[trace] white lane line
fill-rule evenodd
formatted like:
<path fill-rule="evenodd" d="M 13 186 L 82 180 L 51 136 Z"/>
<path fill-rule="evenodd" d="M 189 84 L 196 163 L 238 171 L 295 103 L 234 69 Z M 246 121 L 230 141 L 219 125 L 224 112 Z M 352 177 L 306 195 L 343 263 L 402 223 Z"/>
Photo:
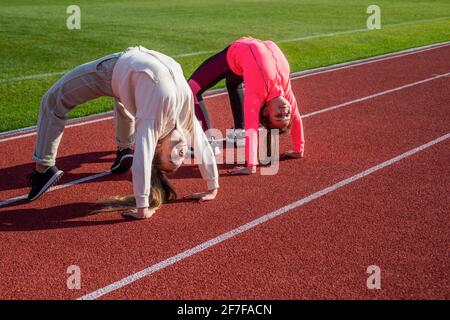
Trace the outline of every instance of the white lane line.
<path fill-rule="evenodd" d="M 321 38 L 338 36 L 348 34 L 364 32 L 374 32 L 366 28 L 361 28 L 359 29 L 353 29 L 345 30 L 334 32 L 317 34 L 306 36 L 293 38 L 283 39 L 276 41 L 278 43 L 286 43 L 297 42 Z M 46 73 L 15 77 L 0 79 L 0 84 L 5 83 L 35 79 L 44 78 L 63 74 L 68 71 L 57 71 L 59 72 Z M 450 19 L 450 17 L 440 17 L 438 18 L 415 20 L 404 22 L 399 23 L 387 24 L 383 25 L 383 28 L 393 28 L 406 25 L 410 25 L 420 23 L 437 21 L 441 21 Z M 176 58 L 180 58 L 196 56 L 205 54 L 209 54 L 217 52 L 217 50 L 210 50 L 206 51 L 199 51 L 195 52 L 172 55 L 172 57 Z"/>
<path fill-rule="evenodd" d="M 68 124 L 72 123 L 85 121 L 93 119 L 97 119 L 102 117 L 104 116 L 108 116 L 113 114 L 113 111 L 104 111 L 106 112 L 102 112 L 95 114 L 74 118 L 68 119 L 67 122 Z M 14 129 L 9 131 L 5 131 L 0 133 L 0 137 L 5 136 L 12 135 L 17 133 L 21 133 L 30 132 L 36 129 L 36 125 L 22 128 Z"/>
<path fill-rule="evenodd" d="M 73 181 L 70 181 L 64 184 L 55 186 L 50 189 L 49 191 L 52 191 L 61 189 L 73 186 L 79 184 L 89 181 L 106 176 L 113 174 L 109 171 L 104 171 L 106 172 L 101 172 L 93 175 L 84 177 Z"/>
<path fill-rule="evenodd" d="M 299 72 L 295 72 L 290 75 L 292 80 L 314 76 L 322 74 L 341 70 L 385 61 L 425 52 L 432 50 L 439 49 L 446 47 L 450 45 L 450 41 L 446 41 L 448 42 L 444 42 L 422 47 L 414 48 L 409 49 L 391 53 L 363 59 L 346 62 L 329 66 L 316 68 Z"/>
<path fill-rule="evenodd" d="M 348 178 L 338 182 L 328 187 L 299 200 L 289 204 L 238 227 L 171 257 L 104 287 L 87 294 L 76 300 L 94 300 L 114 291 L 122 288 L 134 282 L 150 275 L 156 272 L 208 249 L 273 219 L 289 211 L 297 208 L 336 190 L 361 179 L 371 174 L 389 166 L 403 159 L 413 155 L 430 147 L 446 140 L 450 137 L 450 132 L 444 135 L 420 146 L 410 150 Z"/>
<path fill-rule="evenodd" d="M 8 199 L 9 200 L 1 201 L 0 203 L 0 207 L 4 206 L 21 201 L 27 199 L 27 195 L 22 195 L 17 197 L 16 197 Z"/>
<path fill-rule="evenodd" d="M 334 110 L 354 104 L 360 102 L 368 100 L 384 95 L 411 87 L 441 78 L 449 76 L 450 72 L 449 73 L 441 74 L 422 80 L 407 84 L 402 86 L 387 90 L 377 93 L 364 97 L 353 100 L 340 104 L 323 109 L 306 114 L 302 116 L 302 119 L 314 116 L 322 113 L 327 112 Z"/>
<path fill-rule="evenodd" d="M 69 128 L 81 126 L 88 124 L 96 123 L 114 119 L 114 117 L 113 116 L 109 116 L 107 117 L 103 117 L 96 119 L 85 121 L 80 122 L 66 125 L 65 128 Z M 0 143 L 3 142 L 14 140 L 26 137 L 33 136 L 37 134 L 36 132 L 32 132 L 24 134 L 23 134 L 16 136 L 9 137 L 0 139 Z"/>
<path fill-rule="evenodd" d="M 291 73 L 291 80 L 298 80 L 298 79 L 341 70 L 358 66 L 375 63 L 406 56 L 420 53 L 448 46 L 450 45 L 450 41 L 446 42 L 431 45 L 403 50 L 401 51 L 368 58 L 346 62 L 328 66 L 297 72 Z M 113 115 L 113 110 L 93 115 L 68 120 L 68 123 L 73 122 L 80 122 L 94 118 L 99 119 L 98 117 L 105 115 Z M 0 137 L 12 135 L 19 133 L 31 131 L 36 129 L 36 126 L 32 126 L 25 128 L 12 130 L 0 133 Z M 226 95 L 227 93 L 225 89 L 216 89 L 205 92 L 205 99 L 207 99 L 219 96 Z M 35 135 L 33 134 L 24 134 L 22 135 L 16 135 L 17 139 Z M 9 137 L 12 139 L 0 139 L 0 143 L 4 141 L 15 140 L 15 138 Z M 85 125 L 93 122 L 83 122 Z M 71 128 L 69 124 L 66 128 Z M 111 119 L 110 117 L 105 120 Z"/>
<path fill-rule="evenodd" d="M 111 171 L 106 171 L 104 172 L 100 172 L 100 173 L 88 176 L 82 178 L 67 182 L 63 184 L 54 186 L 50 188 L 47 192 L 49 192 L 69 187 L 86 182 L 100 178 L 106 176 L 111 175 Z M 21 196 L 20 196 L 3 201 L 0 202 L 0 207 L 4 206 L 21 201 L 27 199 L 27 195 L 23 195 Z"/>
<path fill-rule="evenodd" d="M 360 102 L 372 99 L 381 96 L 404 89 L 408 88 L 441 78 L 449 76 L 450 72 L 448 73 L 438 75 L 422 80 L 384 91 L 364 97 L 356 99 L 340 104 L 306 114 L 302 115 L 303 119 L 307 118 L 312 117 L 319 114 L 331 111 L 351 105 Z M 19 197 L 6 200 L 0 203 L 0 207 L 19 201 L 24 199 L 25 195 Z M 69 187 L 73 185 L 85 182 L 76 180 L 78 183 L 69 183 L 52 188 L 48 192 L 62 188 Z M 94 120 L 91 121 L 96 122 L 107 120 L 113 118 L 111 117 Z M 224 139 L 217 139 L 215 142 L 222 143 L 227 139 L 223 138 Z M 95 174 L 94 176 L 86 177 L 90 179 L 84 181 L 88 181 L 97 178 Z M 83 125 L 83 123 L 77 124 L 70 125 L 72 126 Z M 27 135 L 33 135 L 36 133 L 31 133 Z M 92 179 L 89 177 L 93 177 Z"/>

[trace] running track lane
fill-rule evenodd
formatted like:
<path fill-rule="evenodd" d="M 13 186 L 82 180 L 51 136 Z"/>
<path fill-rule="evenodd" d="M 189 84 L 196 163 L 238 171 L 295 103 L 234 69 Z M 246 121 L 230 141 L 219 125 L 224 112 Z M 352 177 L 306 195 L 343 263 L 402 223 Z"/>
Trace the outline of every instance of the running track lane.
<path fill-rule="evenodd" d="M 354 183 L 336 191 L 258 227 L 105 296 L 104 298 L 211 299 L 243 299 L 382 298 L 448 298 L 449 294 L 447 283 L 448 273 L 448 209 L 450 202 L 445 196 L 449 186 L 447 163 L 450 144 L 448 140 Z M 427 141 L 418 131 L 424 131 L 428 123 L 417 122 L 431 112 L 445 117 L 443 105 L 428 95 L 437 105 L 426 104 L 425 99 L 418 99 L 430 86 L 388 99 L 381 99 L 355 109 L 342 110 L 343 115 L 324 114 L 324 123 L 333 123 L 348 129 L 342 134 L 343 148 L 349 155 L 339 155 L 339 150 L 330 145 L 310 155 L 316 161 L 326 161 L 327 165 L 320 166 L 321 174 L 330 169 L 328 178 L 321 177 L 315 188 L 315 192 L 344 178 L 333 179 L 345 169 L 349 169 L 356 159 L 364 169 Z M 317 174 L 318 170 L 303 168 L 302 175 L 288 176 L 298 169 L 296 162 L 284 162 L 279 181 L 269 190 L 262 189 L 250 199 L 250 205 L 242 203 L 233 209 L 235 219 L 252 212 L 267 213 L 297 199 L 285 194 L 269 195 L 284 188 L 296 195 L 303 186 L 295 181 L 303 181 L 308 187 L 315 184 L 307 173 Z M 367 277 L 366 268 L 374 263 L 382 268 L 383 290 L 379 292 L 369 291 L 365 286 Z M 371 144 L 379 140 L 372 135 L 378 135 L 386 143 L 379 147 L 378 154 L 372 152 Z M 390 100 L 399 106 L 378 107 Z M 320 132 L 313 132 L 314 137 L 320 140 Z M 333 137 L 331 130 L 321 136 Z M 355 168 L 344 177 L 360 171 Z M 387 120 L 392 128 L 382 126 Z M 406 94 L 411 94 L 410 98 L 402 98 Z M 339 159 L 334 164 L 333 155 Z M 250 196 L 245 192 L 245 197 L 248 201 Z M 432 131 L 439 137 L 435 127 Z M 436 92 L 437 97 L 444 92 Z M 442 131 L 446 125 L 442 123 Z"/>
<path fill-rule="evenodd" d="M 362 299 L 448 299 L 450 295 L 448 284 L 448 252 L 449 242 L 448 210 L 450 202 L 445 196 L 449 187 L 448 177 L 441 174 L 448 161 L 443 156 L 450 146 L 448 141 L 407 158 L 392 166 L 293 210 L 255 228 L 104 296 L 100 299 Z M 367 267 L 375 264 L 381 268 L 381 291 L 373 291 L 366 289 Z"/>
<path fill-rule="evenodd" d="M 171 205 L 151 221 L 132 223 L 123 222 L 117 214 L 111 213 L 85 217 L 91 202 L 106 195 L 111 195 L 112 183 L 98 181 L 90 184 L 78 186 L 46 195 L 45 202 L 29 204 L 25 206 L 2 209 L 1 215 L 2 244 L 10 249 L 2 260 L 2 296 L 6 298 L 19 297 L 80 297 L 80 292 L 68 292 L 65 288 L 65 268 L 72 263 L 81 264 L 83 272 L 83 290 L 90 291 L 105 285 L 219 234 L 294 200 L 300 198 L 369 166 L 410 147 L 414 147 L 448 129 L 448 79 L 441 79 L 418 88 L 413 88 L 381 98 L 382 106 L 366 106 L 363 111 L 360 105 L 324 114 L 306 121 L 309 140 L 308 158 L 302 160 L 301 168 L 296 160 L 282 163 L 280 175 L 273 177 L 223 177 L 220 201 L 201 205 L 193 204 L 180 203 Z M 202 189 L 198 179 L 192 178 L 192 168 L 186 168 L 175 182 L 183 194 L 192 188 Z M 270 195 L 285 184 L 283 177 L 289 177 L 288 191 L 292 192 L 292 199 L 281 196 L 276 203 L 268 197 L 262 201 L 261 195 Z M 259 191 L 256 195 L 232 186 L 245 184 Z M 126 180 L 117 178 L 117 187 L 129 192 L 130 187 Z M 240 204 L 237 196 L 245 196 L 250 202 Z M 305 182 L 300 186 L 291 183 L 300 179 Z M 380 136 L 375 137 L 373 133 L 382 130 Z M 76 201 L 87 201 L 83 207 Z M 383 141 L 379 150 L 375 150 L 374 145 L 379 145 Z M 392 141 L 392 137 L 397 137 L 401 141 Z M 343 129 L 336 133 L 336 126 Z M 335 142 L 339 138 L 340 148 Z M 398 98 L 403 101 L 397 105 Z M 56 209 L 38 210 L 44 208 L 51 208 Z"/>

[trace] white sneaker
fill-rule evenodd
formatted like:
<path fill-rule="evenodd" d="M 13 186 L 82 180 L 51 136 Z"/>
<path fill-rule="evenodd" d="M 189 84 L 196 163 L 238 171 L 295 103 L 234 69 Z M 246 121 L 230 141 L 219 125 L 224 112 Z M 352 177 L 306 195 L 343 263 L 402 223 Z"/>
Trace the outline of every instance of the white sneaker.
<path fill-rule="evenodd" d="M 227 130 L 228 134 L 227 133 L 226 139 L 227 143 L 236 145 L 236 147 L 244 147 L 245 145 L 245 130 L 243 129 L 236 129 L 232 128 Z"/>
<path fill-rule="evenodd" d="M 209 144 L 210 144 L 212 149 L 215 156 L 221 154 L 221 152 L 219 146 L 219 142 L 218 142 L 214 139 L 216 138 L 212 136 L 209 140 Z"/>

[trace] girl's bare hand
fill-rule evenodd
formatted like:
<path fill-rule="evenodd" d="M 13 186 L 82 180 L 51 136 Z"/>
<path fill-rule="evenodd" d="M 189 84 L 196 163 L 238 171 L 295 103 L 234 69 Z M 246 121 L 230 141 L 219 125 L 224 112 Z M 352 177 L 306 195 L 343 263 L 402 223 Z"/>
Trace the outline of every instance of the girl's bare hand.
<path fill-rule="evenodd" d="M 218 189 L 214 189 L 206 192 L 203 192 L 191 194 L 184 197 L 184 199 L 192 199 L 200 201 L 198 202 L 209 201 L 214 200 L 217 195 L 218 191 Z"/>
<path fill-rule="evenodd" d="M 151 208 L 139 208 L 135 209 L 132 209 L 127 211 L 123 213 L 122 214 L 123 217 L 137 219 L 147 219 L 151 217 L 156 211 L 156 209 L 155 208 L 149 209 Z"/>

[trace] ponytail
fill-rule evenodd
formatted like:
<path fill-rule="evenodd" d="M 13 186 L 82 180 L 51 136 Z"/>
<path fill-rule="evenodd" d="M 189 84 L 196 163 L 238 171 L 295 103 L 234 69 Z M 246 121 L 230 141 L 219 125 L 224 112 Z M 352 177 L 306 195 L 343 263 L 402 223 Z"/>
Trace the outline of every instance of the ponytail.
<path fill-rule="evenodd" d="M 159 209 L 164 203 L 176 200 L 177 194 L 167 176 L 165 172 L 160 169 L 159 157 L 156 154 L 152 165 L 151 186 L 149 198 L 149 208 Z M 136 208 L 136 201 L 134 196 L 129 195 L 127 196 L 116 196 L 110 199 L 101 202 L 103 208 L 99 211 L 118 211 Z"/>
<path fill-rule="evenodd" d="M 177 196 L 176 192 L 173 187 L 171 183 L 167 177 L 165 172 L 158 168 L 153 166 L 152 170 L 151 191 L 150 189 L 149 204 L 150 208 L 160 208 L 162 205 L 164 203 L 176 200 Z"/>

